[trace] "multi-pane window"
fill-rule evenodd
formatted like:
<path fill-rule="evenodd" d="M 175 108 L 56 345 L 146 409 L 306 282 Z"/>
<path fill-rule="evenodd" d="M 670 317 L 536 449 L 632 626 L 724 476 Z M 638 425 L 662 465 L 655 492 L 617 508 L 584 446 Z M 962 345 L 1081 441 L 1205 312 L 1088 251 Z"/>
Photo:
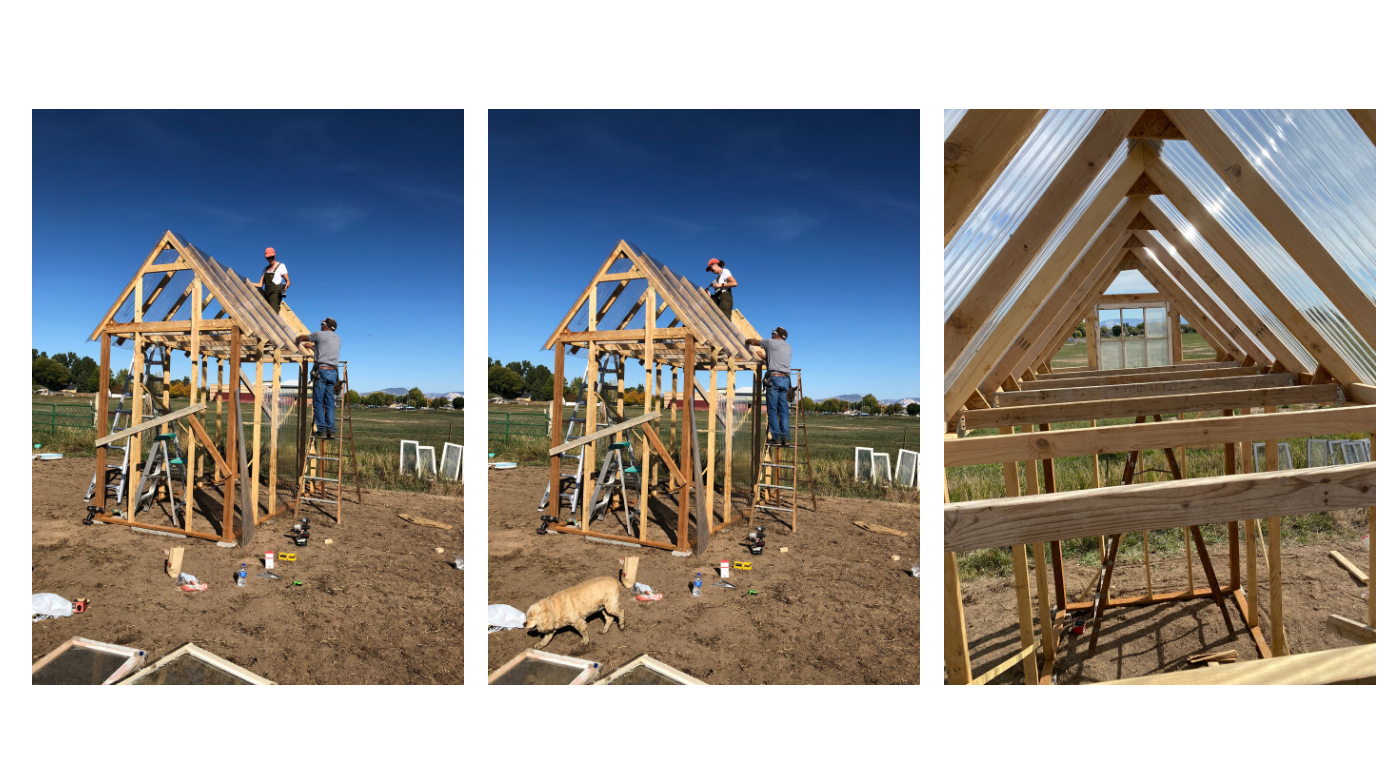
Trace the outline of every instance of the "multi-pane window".
<path fill-rule="evenodd" d="M 1099 329 L 1097 339 L 1101 369 L 1116 369 L 1165 366 L 1171 365 L 1170 334 L 1167 305 L 1162 305 L 1130 308 L 1116 307 L 1098 310 Z"/>

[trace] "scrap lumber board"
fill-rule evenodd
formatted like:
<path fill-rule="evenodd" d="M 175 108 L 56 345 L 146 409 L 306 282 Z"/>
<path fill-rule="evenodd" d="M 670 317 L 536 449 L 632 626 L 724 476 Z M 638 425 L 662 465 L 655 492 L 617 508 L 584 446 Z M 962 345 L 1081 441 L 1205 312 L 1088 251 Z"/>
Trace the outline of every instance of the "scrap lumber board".
<path fill-rule="evenodd" d="M 592 434 L 586 435 L 551 448 L 548 456 L 553 456 L 613 434 L 655 420 L 660 417 L 660 411 L 654 411 L 609 427 Z"/>
<path fill-rule="evenodd" d="M 1330 551 L 1329 555 L 1342 566 L 1361 583 L 1368 583 L 1370 579 L 1367 573 L 1364 572 L 1347 559 L 1338 551 Z"/>
<path fill-rule="evenodd" d="M 398 517 L 404 520 L 418 525 L 449 530 L 453 528 L 450 524 L 440 522 L 424 518 L 413 517 L 406 513 L 399 513 Z"/>
<path fill-rule="evenodd" d="M 1097 684 L 1162 685 L 1305 685 L 1337 683 L 1376 677 L 1376 647 L 1371 644 L 1280 657 L 1269 660 L 1257 660 L 1106 682 Z"/>
<path fill-rule="evenodd" d="M 1325 624 L 1327 632 L 1349 639 L 1359 644 L 1375 644 L 1376 638 L 1376 630 L 1364 624 L 1335 614 L 1330 614 Z"/>
<path fill-rule="evenodd" d="M 889 527 L 868 523 L 861 521 L 854 521 L 855 525 L 872 532 L 893 535 L 903 537 L 909 536 L 907 532 L 903 532 Z"/>
<path fill-rule="evenodd" d="M 125 438 L 162 425 L 174 420 L 200 412 L 206 408 L 206 404 L 196 403 L 177 411 L 159 416 L 136 425 L 98 439 L 94 443 L 94 447 L 102 447 Z"/>

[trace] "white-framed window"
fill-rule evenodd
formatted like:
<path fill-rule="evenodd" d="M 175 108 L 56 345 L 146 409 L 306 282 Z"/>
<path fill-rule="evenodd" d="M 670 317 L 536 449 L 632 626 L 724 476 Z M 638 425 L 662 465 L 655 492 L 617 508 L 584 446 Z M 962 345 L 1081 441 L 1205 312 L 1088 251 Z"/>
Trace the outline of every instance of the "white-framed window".
<path fill-rule="evenodd" d="M 1172 365 L 1171 336 L 1168 305 L 1163 304 L 1134 307 L 1123 307 L 1110 302 L 1106 307 L 1100 305 L 1098 311 L 1098 330 L 1095 341 L 1098 350 L 1100 370 L 1166 366 Z"/>

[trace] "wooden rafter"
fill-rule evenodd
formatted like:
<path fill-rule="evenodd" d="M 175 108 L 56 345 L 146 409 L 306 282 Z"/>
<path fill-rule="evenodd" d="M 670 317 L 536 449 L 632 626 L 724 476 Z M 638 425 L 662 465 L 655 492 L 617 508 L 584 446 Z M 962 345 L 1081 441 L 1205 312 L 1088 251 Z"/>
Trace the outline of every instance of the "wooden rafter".
<path fill-rule="evenodd" d="M 1278 242 L 1372 348 L 1376 347 L 1375 326 L 1376 306 L 1252 164 L 1249 156 L 1242 152 L 1210 115 L 1203 109 L 1182 110 L 1167 108 L 1167 113 L 1209 165 L 1264 227 Z"/>
<path fill-rule="evenodd" d="M 1044 116 L 1046 110 L 1002 110 L 968 109 L 944 141 L 945 241 L 947 245 Z"/>
<path fill-rule="evenodd" d="M 944 332 L 944 370 L 949 371 L 972 338 L 985 324 L 992 313 L 1039 253 L 1050 236 L 1117 151 L 1129 130 L 1140 115 L 1141 110 L 1105 110 L 1047 187 L 946 320 Z"/>
<path fill-rule="evenodd" d="M 1312 323 L 1197 199 L 1184 183 L 1162 162 L 1148 152 L 1146 165 L 1149 174 L 1155 179 L 1167 198 L 1207 243 L 1310 354 L 1344 383 L 1364 382 Z M 1145 211 L 1162 236 L 1178 235 L 1178 230 L 1159 210 L 1148 206 Z M 1178 245 L 1178 238 L 1170 237 L 1171 245 Z"/>
<path fill-rule="evenodd" d="M 1111 183 L 1096 196 L 1001 319 L 953 381 L 945 396 L 945 416 L 949 418 L 978 387 L 1004 354 L 1013 348 L 1024 349 L 1030 343 L 1020 337 L 1020 332 L 1033 319 L 1063 278 L 1083 276 L 1094 266 L 1107 248 L 1122 238 L 1122 228 L 1136 209 L 1114 194 L 1118 183 L 1142 173 L 1142 157 L 1139 149 L 1134 149 L 1112 175 Z M 1099 230 L 1106 220 L 1107 226 Z"/>

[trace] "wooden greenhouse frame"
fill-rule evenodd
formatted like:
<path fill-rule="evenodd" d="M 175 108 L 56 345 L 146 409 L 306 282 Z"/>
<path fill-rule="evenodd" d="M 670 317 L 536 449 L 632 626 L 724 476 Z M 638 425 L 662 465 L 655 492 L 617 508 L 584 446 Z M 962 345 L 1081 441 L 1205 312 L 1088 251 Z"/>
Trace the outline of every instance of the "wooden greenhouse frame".
<path fill-rule="evenodd" d="M 295 339 L 309 333 L 285 302 L 276 314 L 255 287 L 171 230 L 161 237 L 90 336 L 100 343 L 101 367 L 97 414 L 95 517 L 98 521 L 221 542 L 249 541 L 255 527 L 290 508 L 277 506 L 277 475 L 280 410 L 276 402 L 264 408 L 266 382 L 277 398 L 283 364 L 297 364 L 303 377 L 311 355 Z M 139 433 L 155 427 L 164 434 L 177 419 L 185 419 L 192 433 L 186 441 L 187 480 L 182 526 L 153 525 L 136 521 L 137 469 L 144 462 Z M 163 414 L 148 422 L 143 421 L 144 386 L 139 377 L 144 373 L 146 350 L 162 348 L 164 376 L 168 375 L 172 351 L 184 351 L 191 360 L 191 397 L 189 407 L 171 414 L 167 379 L 160 399 Z M 109 434 L 111 346 L 132 341 L 134 352 L 130 427 L 114 435 Z M 206 458 L 212 460 L 214 480 L 225 496 L 220 535 L 189 529 L 186 523 L 193 510 L 197 476 L 207 467 Z M 253 395 L 252 455 L 245 459 L 241 424 L 236 422 L 237 402 L 228 402 L 231 417 L 224 422 L 224 449 L 218 450 L 200 417 L 214 403 L 217 433 L 222 430 L 222 396 L 239 398 L 241 385 Z M 107 445 L 128 438 L 130 469 L 120 518 L 109 511 L 103 474 L 107 474 Z M 152 322 L 145 317 L 161 295 L 179 293 L 168 311 Z M 265 464 L 267 468 L 268 511 L 259 515 L 258 496 Z M 261 461 L 263 414 L 269 414 L 268 462 Z M 191 281 L 180 291 L 169 286 L 179 271 L 191 271 Z M 241 486 L 241 529 L 236 531 L 234 517 L 237 484 Z M 306 380 L 298 380 L 299 411 L 305 408 Z M 115 320 L 127 302 L 132 304 L 132 321 Z M 209 367 L 216 364 L 216 384 L 209 383 Z M 253 383 L 246 375 L 245 363 L 253 364 Z M 208 318 L 205 314 L 214 302 L 220 308 Z"/>
<path fill-rule="evenodd" d="M 551 404 L 550 497 L 542 518 L 545 529 L 681 552 L 690 552 L 689 505 L 692 488 L 697 496 L 696 553 L 704 551 L 710 536 L 750 513 L 746 510 L 735 511 L 731 502 L 732 483 L 733 401 L 709 428 L 706 455 L 702 458 L 695 427 L 694 395 L 700 394 L 714 414 L 719 402 L 718 375 L 727 372 L 727 394 L 732 401 L 738 371 L 751 371 L 755 399 L 762 397 L 763 351 L 744 342 L 761 337 L 737 309 L 727 319 L 705 291 L 622 239 L 614 248 L 543 346 L 555 350 L 554 397 Z M 678 516 L 674 544 L 647 539 L 648 509 L 640 509 L 640 525 L 636 537 L 592 531 L 589 499 L 582 499 L 579 526 L 561 525 L 561 453 L 584 445 L 586 453 L 580 478 L 582 495 L 593 493 L 596 443 L 608 437 L 622 443 L 626 435 L 644 441 L 640 465 L 640 505 L 647 508 L 650 493 L 662 485 L 662 467 L 666 468 L 666 486 L 677 493 Z M 602 430 L 596 430 L 596 413 L 586 412 L 584 436 L 567 442 L 563 440 L 563 396 L 567 350 L 573 356 L 586 351 L 583 367 L 587 409 L 605 400 L 595 392 L 601 354 L 615 356 L 617 399 L 605 408 L 612 423 Z M 623 398 L 626 361 L 633 357 L 643 366 L 644 403 L 638 416 L 626 418 Z M 724 434 L 724 491 L 717 501 L 711 487 L 715 479 L 716 435 Z M 607 317 L 631 285 L 642 292 L 617 323 Z M 679 455 L 673 455 L 658 437 L 664 420 L 679 437 Z M 761 402 L 755 400 L 753 470 L 756 479 L 761 446 L 756 433 Z M 708 390 L 701 386 L 694 372 L 709 372 Z M 669 310 L 673 317 L 666 326 L 658 326 L 658 319 Z M 669 368 L 669 387 L 663 388 L 662 367 Z"/>
<path fill-rule="evenodd" d="M 1088 650 L 1092 654 L 1106 608 L 1211 598 L 1233 634 L 1233 604 L 1264 662 L 1173 673 L 1162 683 L 1343 682 L 1375 677 L 1376 575 L 1375 522 L 1375 376 L 1360 375 L 1264 266 L 1213 217 L 1213 212 L 1161 157 L 1164 141 L 1187 141 L 1375 352 L 1375 296 L 1359 286 L 1206 110 L 1104 110 L 945 321 L 944 659 L 948 684 L 983 684 L 1020 663 L 1026 684 L 1050 684 L 1063 622 L 1077 612 L 1093 620 Z M 1361 507 L 1370 508 L 1368 623 L 1337 617 L 1336 631 L 1362 646 L 1291 657 L 1283 619 L 1280 516 Z M 946 246 L 1029 136 L 1045 111 L 968 110 L 945 139 L 945 222 Z M 978 678 L 972 675 L 956 554 L 998 546 L 1012 548 L 1021 649 Z M 1130 306 L 1167 304 L 1171 338 L 1171 365 L 1103 370 L 1093 335 L 1087 367 L 1054 368 L 1051 360 L 1081 323 L 1097 333 L 1099 306 Z M 1182 591 L 1155 593 L 1147 563 L 1147 594 L 1109 600 L 1110 577 L 1119 544 L 1128 534 L 1183 528 L 1188 582 Z M 1278 471 L 1277 440 L 1345 433 L 1371 435 L 1372 462 Z M 1002 498 L 950 503 L 948 467 L 1001 463 L 1006 494 Z M 1100 536 L 1103 570 L 1083 593 L 1065 586 L 1061 541 Z M 1272 316 L 1318 363 L 1310 368 L 1194 246 L 1208 244 Z M 1054 459 L 1090 456 L 1094 462 L 1093 489 L 1056 493 Z M 1184 479 L 1184 447 L 1222 446 L 1225 476 Z M 1198 526 L 1226 523 L 1231 547 L 1226 579 L 1214 570 Z M 1211 360 L 1185 361 L 1178 323 L 1183 315 L 1216 351 Z M 1153 294 L 1113 295 L 1106 292 L 1120 271 L 1137 269 L 1156 290 Z M 1164 456 L 1170 480 L 1136 483 L 1138 461 L 1151 451 Z M 1127 453 L 1119 483 L 1102 483 L 1098 455 Z M 1198 234 L 1185 234 L 1151 197 L 1164 196 Z M 1349 112 L 1375 145 L 1375 110 Z M 1032 615 L 1027 546 L 1033 549 L 1038 607 Z M 1249 444 L 1265 439 L 1265 467 L 1256 473 Z M 1043 250 L 1048 258 L 1018 291 L 1012 290 Z M 1098 427 L 1099 420 L 1135 417 L 1136 424 Z M 1052 423 L 1086 422 L 1089 427 L 1051 431 Z M 1269 634 L 1257 622 L 1261 607 L 1269 607 Z M 1265 551 L 1264 574 L 1258 574 L 1258 541 Z M 1009 294 L 1016 299 L 1002 316 L 995 313 Z M 968 436 L 974 429 L 998 429 L 996 436 Z M 1307 404 L 1310 409 L 1276 413 L 1281 406 Z M 1087 209 L 1071 218 L 1082 197 Z M 1196 587 L 1195 564 L 1205 573 Z"/>

